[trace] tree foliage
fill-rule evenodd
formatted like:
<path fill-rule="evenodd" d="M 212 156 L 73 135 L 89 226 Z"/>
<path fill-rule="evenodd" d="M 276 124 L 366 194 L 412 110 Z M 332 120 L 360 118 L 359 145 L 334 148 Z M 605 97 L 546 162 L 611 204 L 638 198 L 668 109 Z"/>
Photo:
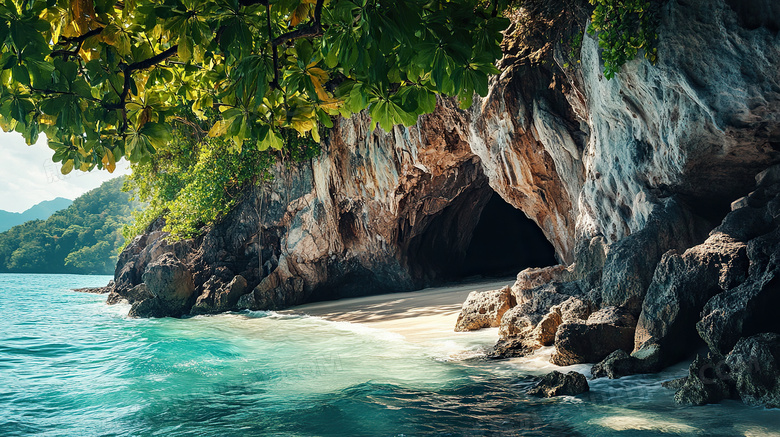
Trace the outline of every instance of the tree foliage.
<path fill-rule="evenodd" d="M 595 7 L 588 32 L 598 33 L 599 46 L 602 50 L 601 54 L 604 64 L 604 76 L 611 80 L 624 64 L 638 55 L 640 51 L 644 51 L 644 55 L 651 63 L 655 63 L 657 59 L 657 49 L 655 45 L 658 36 L 657 32 L 660 0 L 589 0 Z"/>
<path fill-rule="evenodd" d="M 469 106 L 473 93 L 486 94 L 489 75 L 497 73 L 494 63 L 501 55 L 499 44 L 508 21 L 499 16 L 503 6 L 496 0 L 397 0 L 389 3 L 373 0 L 105 0 L 3 0 L 0 5 L 0 127 L 21 132 L 31 145 L 44 132 L 64 172 L 97 168 L 114 169 L 116 161 L 125 156 L 132 162 L 147 162 L 170 146 L 174 129 L 190 129 L 200 142 L 205 136 L 223 139 L 235 152 L 250 144 L 259 151 L 282 149 L 286 128 L 319 142 L 320 126 L 331 126 L 331 117 L 368 109 L 374 121 L 387 130 L 396 123 L 413 124 L 418 115 L 433 111 L 436 93 L 458 97 L 464 106 Z"/>
<path fill-rule="evenodd" d="M 119 247 L 124 243 L 119 229 L 130 220 L 131 212 L 141 205 L 130 202 L 128 194 L 121 191 L 124 178 L 118 178 L 110 181 L 76 199 L 71 206 L 52 215 L 46 220 L 32 220 L 0 234 L 0 272 L 47 273 L 74 273 L 107 274 L 113 273 Z"/>

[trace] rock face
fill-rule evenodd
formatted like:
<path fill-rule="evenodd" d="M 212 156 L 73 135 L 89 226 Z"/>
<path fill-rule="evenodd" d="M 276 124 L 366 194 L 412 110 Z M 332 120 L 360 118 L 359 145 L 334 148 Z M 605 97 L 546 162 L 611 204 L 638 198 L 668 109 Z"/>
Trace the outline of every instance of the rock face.
<path fill-rule="evenodd" d="M 528 391 L 528 394 L 533 396 L 550 397 L 568 395 L 572 396 L 589 391 L 589 387 L 585 376 L 579 373 L 572 371 L 564 374 L 554 371 L 542 377 L 542 379 L 535 387 Z"/>
<path fill-rule="evenodd" d="M 455 332 L 461 332 L 475 330 L 490 327 L 498 327 L 505 312 L 514 305 L 514 300 L 509 286 L 504 289 L 480 292 L 476 291 L 470 293 L 463 305 L 455 327 Z"/>
<path fill-rule="evenodd" d="M 131 316 L 144 317 L 158 317 L 162 315 L 184 315 L 192 304 L 193 294 L 195 287 L 192 274 L 188 267 L 171 253 L 166 254 L 150 263 L 143 274 L 143 285 L 135 286 L 131 294 L 137 299 L 133 304 L 130 311 Z"/>

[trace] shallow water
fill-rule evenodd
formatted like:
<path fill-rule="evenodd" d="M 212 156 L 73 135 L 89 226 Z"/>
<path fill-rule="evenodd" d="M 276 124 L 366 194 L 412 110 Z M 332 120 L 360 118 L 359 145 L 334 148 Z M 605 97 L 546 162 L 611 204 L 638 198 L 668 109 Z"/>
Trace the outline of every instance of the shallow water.
<path fill-rule="evenodd" d="M 0 435 L 90 436 L 95 435 L 191 435 L 196 436 L 257 435 L 536 435 L 541 436 L 664 435 L 780 436 L 780 411 L 749 407 L 733 402 L 703 407 L 677 407 L 661 381 L 686 374 L 683 365 L 659 375 L 591 381 L 591 392 L 581 396 L 545 400 L 525 396 L 537 376 L 555 368 L 544 360 L 548 349 L 531 358 L 492 362 L 479 358 L 494 336 L 489 332 L 446 335 L 415 342 L 396 333 L 345 322 L 332 322 L 314 317 L 255 312 L 177 319 L 126 319 L 128 305 L 106 306 L 104 296 L 72 292 L 70 288 L 105 285 L 109 276 L 36 275 L 1 274 L 0 279 Z M 587 365 L 575 369 L 587 372 Z"/>

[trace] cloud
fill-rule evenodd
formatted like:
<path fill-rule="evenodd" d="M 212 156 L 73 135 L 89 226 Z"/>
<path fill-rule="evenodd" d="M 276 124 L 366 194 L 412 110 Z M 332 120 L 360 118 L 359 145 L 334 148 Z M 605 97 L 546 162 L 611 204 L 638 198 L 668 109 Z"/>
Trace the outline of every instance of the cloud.
<path fill-rule="evenodd" d="M 60 163 L 51 162 L 54 151 L 49 149 L 44 138 L 32 146 L 27 146 L 20 134 L 0 132 L 0 209 L 15 212 L 21 212 L 42 201 L 62 197 L 73 199 L 88 191 L 97 187 L 107 180 L 130 173 L 129 165 L 124 161 L 118 163 L 116 171 L 112 174 L 104 170 L 96 170 L 86 173 L 75 170 L 67 176 L 60 174 Z"/>

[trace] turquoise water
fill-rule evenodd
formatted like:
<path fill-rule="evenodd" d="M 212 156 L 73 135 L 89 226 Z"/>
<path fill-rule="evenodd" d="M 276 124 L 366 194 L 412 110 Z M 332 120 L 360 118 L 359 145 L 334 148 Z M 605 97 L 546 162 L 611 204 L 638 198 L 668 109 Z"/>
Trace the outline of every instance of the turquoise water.
<path fill-rule="evenodd" d="M 660 381 L 686 373 L 682 366 L 661 375 L 592 381 L 590 394 L 547 400 L 526 397 L 524 393 L 534 383 L 534 376 L 550 370 L 543 357 L 491 363 L 478 357 L 486 345 L 484 335 L 457 334 L 423 343 L 410 341 L 397 334 L 343 322 L 331 322 L 312 317 L 259 312 L 179 319 L 126 319 L 127 305 L 106 306 L 104 296 L 72 292 L 71 288 L 104 285 L 110 277 L 94 276 L 1 274 L 0 279 L 0 436 L 110 436 L 353 435 L 363 436 L 480 435 L 596 436 L 601 435 L 723 435 L 765 436 L 780 432 L 780 412 L 730 402 L 715 406 L 683 408 L 673 405 L 671 393 L 660 387 Z"/>

